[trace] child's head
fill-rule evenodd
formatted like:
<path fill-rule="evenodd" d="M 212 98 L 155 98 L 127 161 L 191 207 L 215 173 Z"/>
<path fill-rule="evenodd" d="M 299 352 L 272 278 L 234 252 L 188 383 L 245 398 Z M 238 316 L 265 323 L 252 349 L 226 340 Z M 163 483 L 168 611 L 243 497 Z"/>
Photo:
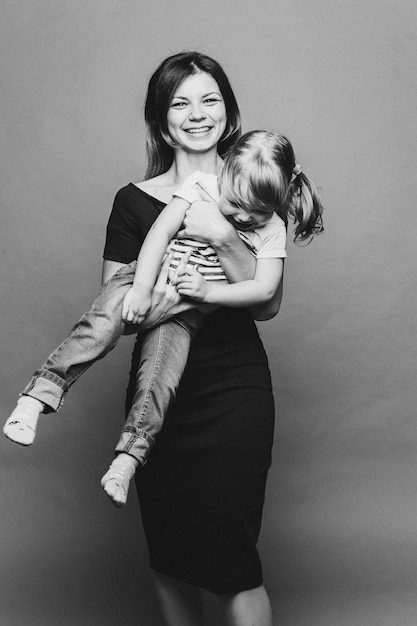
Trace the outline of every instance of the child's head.
<path fill-rule="evenodd" d="M 273 213 L 277 213 L 287 225 L 289 217 L 295 224 L 295 240 L 303 241 L 322 231 L 322 207 L 319 195 L 314 184 L 301 170 L 300 166 L 296 163 L 293 149 L 287 138 L 281 135 L 263 130 L 249 132 L 242 136 L 227 153 L 220 179 L 220 195 L 219 208 L 238 230 L 246 230 L 265 225 L 271 218 Z"/>

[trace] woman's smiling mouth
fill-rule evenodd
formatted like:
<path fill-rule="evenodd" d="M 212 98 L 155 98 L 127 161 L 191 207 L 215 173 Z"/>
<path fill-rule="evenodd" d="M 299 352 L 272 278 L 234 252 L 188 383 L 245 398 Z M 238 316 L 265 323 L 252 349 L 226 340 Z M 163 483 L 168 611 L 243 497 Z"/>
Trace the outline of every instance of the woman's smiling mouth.
<path fill-rule="evenodd" d="M 184 129 L 185 131 L 186 132 L 190 134 L 197 135 L 203 134 L 208 132 L 214 127 L 210 126 L 204 126 L 202 127 L 195 127 Z"/>

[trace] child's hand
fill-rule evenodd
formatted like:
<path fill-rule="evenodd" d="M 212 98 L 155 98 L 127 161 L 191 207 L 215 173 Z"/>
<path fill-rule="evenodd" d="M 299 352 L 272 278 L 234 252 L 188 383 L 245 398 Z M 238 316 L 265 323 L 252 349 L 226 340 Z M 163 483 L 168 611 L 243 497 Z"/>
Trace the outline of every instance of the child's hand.
<path fill-rule="evenodd" d="M 189 297 L 198 302 L 205 302 L 205 300 L 210 288 L 209 284 L 199 272 L 197 267 L 193 268 L 187 268 L 180 272 L 175 282 L 177 291 L 181 296 Z"/>
<path fill-rule="evenodd" d="M 149 289 L 141 286 L 133 285 L 127 293 L 124 299 L 122 309 L 122 318 L 124 322 L 135 324 L 140 324 L 151 307 L 151 301 L 152 291 Z"/>

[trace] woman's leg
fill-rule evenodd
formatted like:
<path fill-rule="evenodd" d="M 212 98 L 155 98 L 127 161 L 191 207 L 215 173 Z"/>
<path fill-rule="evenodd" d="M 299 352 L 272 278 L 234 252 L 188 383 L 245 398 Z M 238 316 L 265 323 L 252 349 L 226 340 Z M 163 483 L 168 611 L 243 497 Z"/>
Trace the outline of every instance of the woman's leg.
<path fill-rule="evenodd" d="M 224 619 L 225 626 L 272 626 L 272 614 L 270 602 L 264 586 L 231 595 L 223 595 L 219 596 L 219 600 Z"/>
<path fill-rule="evenodd" d="M 203 626 L 203 606 L 201 590 L 197 587 L 191 586 L 170 577 L 155 573 L 155 586 L 159 604 L 166 626 Z"/>

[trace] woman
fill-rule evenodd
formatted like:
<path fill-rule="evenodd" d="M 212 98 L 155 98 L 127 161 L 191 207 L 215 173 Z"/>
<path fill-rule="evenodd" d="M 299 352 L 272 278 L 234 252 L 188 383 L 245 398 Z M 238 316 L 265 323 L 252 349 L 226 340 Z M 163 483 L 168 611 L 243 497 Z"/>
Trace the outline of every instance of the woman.
<path fill-rule="evenodd" d="M 156 590 L 167 626 L 197 626 L 202 624 L 201 587 L 218 595 L 227 626 L 272 626 L 269 600 L 262 584 L 262 572 L 256 545 L 260 527 L 266 477 L 270 462 L 274 416 L 270 376 L 265 354 L 250 312 L 223 308 L 209 315 L 194 341 L 178 394 L 147 465 L 138 472 L 136 481 L 152 568 L 155 572 Z M 103 269 L 103 282 L 136 257 L 147 231 L 175 190 L 195 170 L 218 174 L 222 163 L 221 156 L 240 134 L 239 110 L 227 77 L 219 64 L 209 57 L 195 52 L 186 52 L 167 58 L 150 79 L 145 109 L 148 134 L 147 149 L 148 167 L 144 182 L 129 185 L 118 192 L 108 226 Z M 231 282 L 253 277 L 255 262 L 236 232 L 211 201 L 192 204 L 184 223 L 185 236 L 207 241 L 214 247 Z M 152 296 L 156 307 L 148 325 L 161 321 L 190 306 L 181 300 L 173 287 L 159 282 Z M 282 285 L 268 306 L 251 313 L 258 319 L 268 319 L 278 312 L 282 290 Z M 140 338 L 134 349 L 127 405 L 131 404 L 140 346 Z"/>

